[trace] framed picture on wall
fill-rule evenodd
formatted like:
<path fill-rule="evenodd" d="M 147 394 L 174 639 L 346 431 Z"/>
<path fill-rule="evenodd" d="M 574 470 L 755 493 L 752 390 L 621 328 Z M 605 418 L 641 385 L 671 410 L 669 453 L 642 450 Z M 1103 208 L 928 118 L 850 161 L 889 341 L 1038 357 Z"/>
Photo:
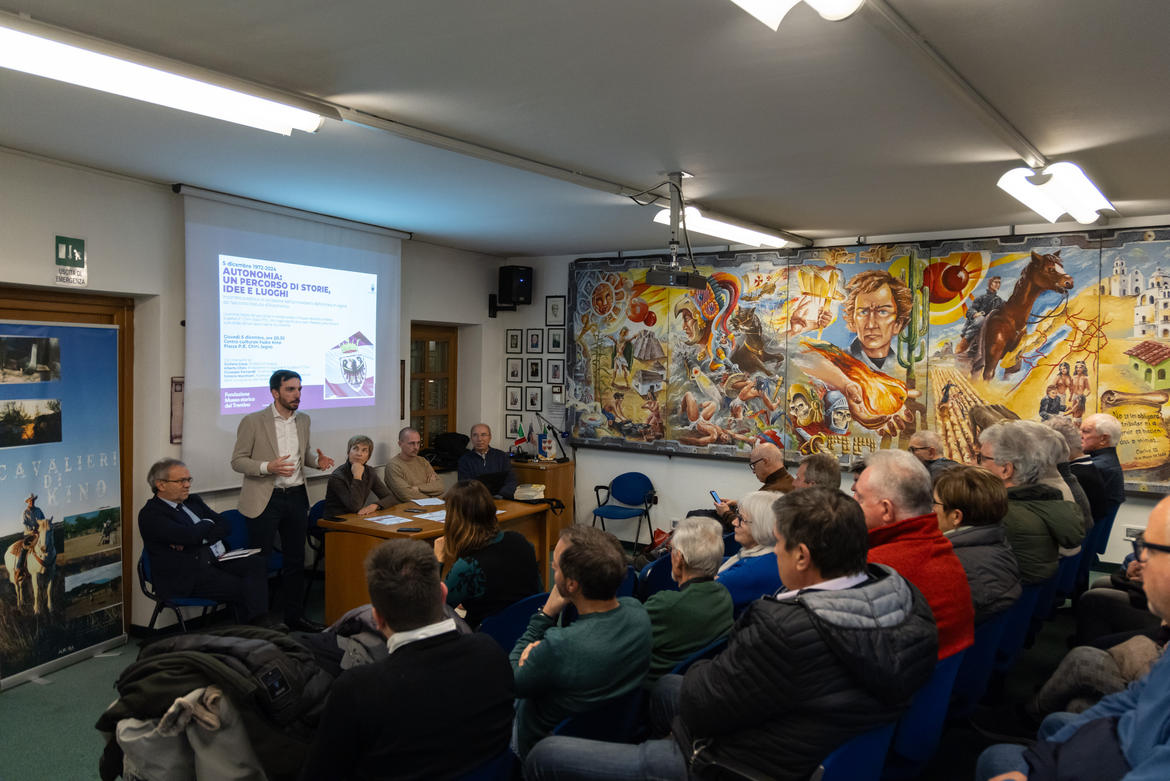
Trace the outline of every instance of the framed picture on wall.
<path fill-rule="evenodd" d="M 523 383 L 523 358 L 506 358 L 506 383 Z"/>
<path fill-rule="evenodd" d="M 543 382 L 543 361 L 539 358 L 527 358 L 527 369 L 524 381 L 529 383 L 536 382 L 536 383 Z"/>
<path fill-rule="evenodd" d="M 554 403 L 564 403 L 564 385 L 551 385 L 551 401 Z"/>
<path fill-rule="evenodd" d="M 548 326 L 565 326 L 565 296 L 559 295 L 557 296 L 545 296 L 545 303 L 546 310 L 545 314 L 545 324 Z"/>
<path fill-rule="evenodd" d="M 511 411 L 521 411 L 523 407 L 523 390 L 521 386 L 506 386 L 505 393 L 506 410 Z"/>
<path fill-rule="evenodd" d="M 564 359 L 547 359 L 547 371 L 546 382 L 556 384 L 563 384 L 564 368 Z"/>
<path fill-rule="evenodd" d="M 543 386 L 525 386 L 525 411 L 536 412 L 542 411 L 543 405 Z"/>
<path fill-rule="evenodd" d="M 527 352 L 531 354 L 538 354 L 543 352 L 542 342 L 543 340 L 543 332 L 541 328 L 527 329 Z"/>
<path fill-rule="evenodd" d="M 509 440 L 514 440 L 519 437 L 522 415 L 518 414 L 506 414 L 505 419 L 506 429 L 505 438 Z"/>
<path fill-rule="evenodd" d="M 523 354 L 523 329 L 506 329 L 506 354 Z"/>
<path fill-rule="evenodd" d="M 555 354 L 565 354 L 565 328 L 547 328 L 548 344 L 548 353 Z"/>

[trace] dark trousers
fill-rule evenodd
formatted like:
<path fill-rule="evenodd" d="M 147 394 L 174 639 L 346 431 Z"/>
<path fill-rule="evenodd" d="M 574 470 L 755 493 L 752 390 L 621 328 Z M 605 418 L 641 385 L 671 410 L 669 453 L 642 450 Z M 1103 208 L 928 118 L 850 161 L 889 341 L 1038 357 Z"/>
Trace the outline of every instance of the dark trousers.
<path fill-rule="evenodd" d="M 1160 625 L 1160 619 L 1145 609 L 1133 607 L 1127 591 L 1111 588 L 1092 588 L 1085 592 L 1078 601 L 1076 607 L 1077 629 L 1076 636 L 1078 645 L 1088 644 L 1102 636 L 1125 631 L 1153 629 Z"/>
<path fill-rule="evenodd" d="M 234 606 L 240 622 L 248 622 L 266 614 L 268 603 L 265 560 L 260 554 L 247 557 L 216 562 L 201 569 L 197 575 L 189 596 L 226 602 Z"/>
<path fill-rule="evenodd" d="M 276 488 L 263 512 L 258 516 L 249 520 L 250 546 L 260 548 L 265 562 L 273 549 L 275 535 L 279 532 L 283 557 L 282 586 L 283 616 L 286 624 L 303 618 L 304 606 L 304 553 L 309 506 L 306 488 L 302 485 L 283 490 Z"/>

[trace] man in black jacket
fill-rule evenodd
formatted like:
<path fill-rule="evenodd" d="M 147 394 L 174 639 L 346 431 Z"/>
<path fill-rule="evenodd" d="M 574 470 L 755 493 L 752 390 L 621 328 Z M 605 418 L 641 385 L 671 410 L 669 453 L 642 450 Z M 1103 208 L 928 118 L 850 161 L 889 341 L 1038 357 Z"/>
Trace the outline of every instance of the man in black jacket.
<path fill-rule="evenodd" d="M 155 495 L 140 510 L 138 522 L 146 553 L 150 560 L 152 583 L 162 597 L 196 597 L 224 601 L 234 606 L 240 621 L 249 622 L 265 616 L 267 609 L 267 591 L 265 565 L 262 557 L 255 555 L 223 561 L 217 559 L 224 551 L 222 541 L 230 532 L 230 523 L 209 508 L 198 495 L 190 493 L 192 478 L 187 466 L 179 460 L 167 458 L 156 462 L 148 472 L 148 482 Z"/>
<path fill-rule="evenodd" d="M 1081 481 L 1091 506 L 1094 521 L 1099 522 L 1115 513 L 1120 504 L 1125 501 L 1123 470 L 1118 459 L 1116 447 L 1121 437 L 1122 427 L 1117 418 L 1107 413 L 1098 413 L 1084 417 L 1081 423 L 1081 445 L 1085 455 L 1071 463 L 1072 473 Z"/>
<path fill-rule="evenodd" d="M 375 623 L 387 639 L 389 656 L 381 661 L 349 669 L 333 684 L 309 758 L 301 776 L 304 781 L 351 779 L 457 779 L 505 751 L 510 737 L 515 693 L 511 666 L 503 650 L 486 634 L 459 634 L 454 619 L 444 618 L 446 588 L 439 579 L 439 566 L 431 547 L 418 540 L 397 539 L 384 542 L 367 557 L 366 572 Z"/>
<path fill-rule="evenodd" d="M 555 736 L 541 741 L 529 754 L 525 767 L 526 779 L 574 779 L 719 777 L 729 770 L 742 776 L 805 780 L 832 750 L 856 735 L 893 721 L 932 674 L 937 654 L 937 634 L 929 607 L 921 594 L 891 568 L 866 563 L 868 540 L 863 512 L 856 502 L 841 492 L 815 487 L 787 494 L 776 502 L 777 562 L 784 589 L 752 604 L 734 627 L 727 650 L 711 661 L 699 661 L 683 676 L 665 676 L 653 691 L 651 729 L 669 736 L 637 745 L 612 744 Z"/>

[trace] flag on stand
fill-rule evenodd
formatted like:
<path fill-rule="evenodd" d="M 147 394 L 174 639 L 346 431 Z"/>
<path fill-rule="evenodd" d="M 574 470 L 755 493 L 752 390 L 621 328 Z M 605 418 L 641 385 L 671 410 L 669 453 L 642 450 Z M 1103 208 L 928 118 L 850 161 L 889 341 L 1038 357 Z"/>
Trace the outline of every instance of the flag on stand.
<path fill-rule="evenodd" d="M 514 446 L 519 446 L 523 444 L 528 441 L 528 436 L 525 434 L 522 423 L 521 421 L 518 425 L 517 433 L 517 437 L 514 441 Z"/>

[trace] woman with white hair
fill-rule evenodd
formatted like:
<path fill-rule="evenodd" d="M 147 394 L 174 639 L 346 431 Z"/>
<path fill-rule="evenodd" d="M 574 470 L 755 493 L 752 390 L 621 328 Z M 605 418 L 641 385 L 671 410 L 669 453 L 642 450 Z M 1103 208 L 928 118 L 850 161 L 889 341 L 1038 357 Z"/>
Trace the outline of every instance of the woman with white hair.
<path fill-rule="evenodd" d="M 695 652 L 728 633 L 733 623 L 733 602 L 730 594 L 724 586 L 713 580 L 722 562 L 724 549 L 721 522 L 709 517 L 694 516 L 683 519 L 678 525 L 671 538 L 671 574 L 679 586 L 678 590 L 662 590 L 651 596 L 644 605 L 651 621 L 652 633 L 651 665 L 644 684 L 647 688 L 679 663 Z"/>
<path fill-rule="evenodd" d="M 1025 585 L 1038 583 L 1054 576 L 1057 571 L 1060 547 L 1071 548 L 1079 545 L 1084 535 L 1084 525 L 1080 509 L 1075 503 L 1063 499 L 1060 491 L 1039 482 L 1050 466 L 1050 451 L 1028 429 L 1017 421 L 1006 421 L 989 426 L 980 433 L 978 463 L 1003 481 L 1008 493 L 1008 510 L 1003 523 L 1010 544 L 1018 562 L 1022 581 Z"/>
<path fill-rule="evenodd" d="M 752 601 L 762 596 L 775 593 L 781 586 L 774 547 L 776 542 L 775 531 L 775 518 L 772 506 L 780 498 L 780 494 L 774 492 L 758 491 L 744 496 L 737 505 L 738 515 L 734 520 L 736 541 L 740 543 L 741 549 L 721 566 L 715 579 L 724 585 L 731 594 L 736 612 Z"/>

